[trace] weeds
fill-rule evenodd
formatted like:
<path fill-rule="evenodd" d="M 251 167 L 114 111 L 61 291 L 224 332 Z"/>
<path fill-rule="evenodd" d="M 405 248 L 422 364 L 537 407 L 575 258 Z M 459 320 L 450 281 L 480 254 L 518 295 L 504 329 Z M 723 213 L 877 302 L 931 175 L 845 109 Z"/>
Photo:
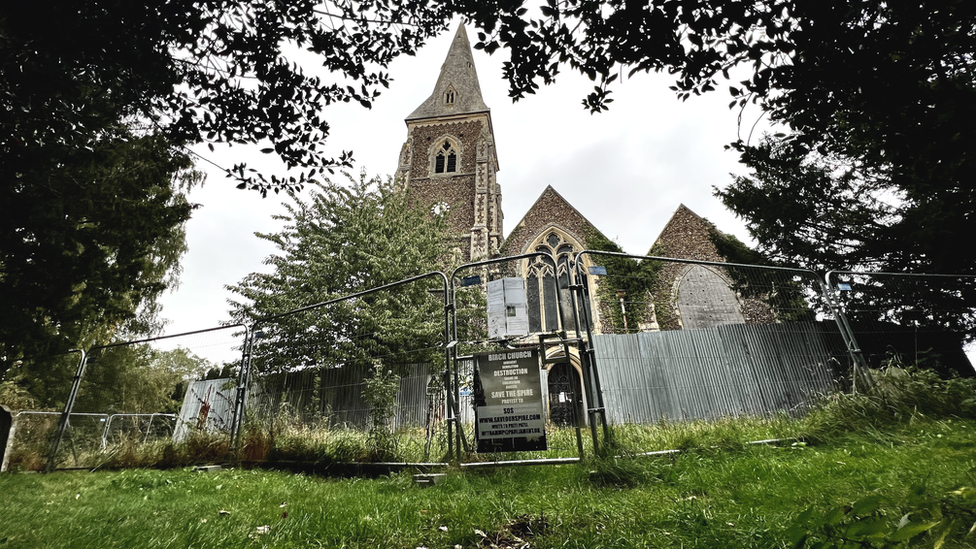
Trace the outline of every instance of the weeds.
<path fill-rule="evenodd" d="M 398 461 L 398 435 L 393 431 L 392 422 L 395 415 L 396 397 L 399 387 L 399 379 L 392 369 L 385 369 L 381 363 L 375 363 L 371 376 L 364 379 L 363 399 L 370 407 L 370 425 L 368 433 L 369 453 L 367 459 L 371 461 Z"/>
<path fill-rule="evenodd" d="M 826 397 L 806 417 L 797 419 L 784 414 L 765 418 L 728 418 L 709 421 L 672 422 L 663 420 L 654 425 L 624 424 L 612 426 L 601 453 L 606 460 L 594 468 L 598 484 L 619 485 L 628 475 L 618 469 L 626 463 L 612 458 L 633 457 L 665 450 L 696 451 L 744 451 L 749 442 L 773 439 L 822 444 L 853 433 L 880 442 L 892 441 L 892 427 L 904 426 L 923 419 L 976 418 L 976 379 L 940 379 L 927 370 L 889 368 L 875 374 L 876 384 L 870 392 L 855 395 L 837 394 Z M 368 432 L 330 424 L 330 417 L 301 414 L 284 405 L 270 420 L 251 412 L 242 429 L 236 458 L 245 463 L 303 463 L 318 465 L 382 461 L 427 462 L 431 455 L 448 457 L 443 421 L 432 431 L 429 425 L 395 430 L 391 428 L 397 384 L 394 374 L 380 370 L 372 377 L 372 394 L 366 398 L 374 410 Z M 163 437 L 144 442 L 137 435 L 117 436 L 104 450 L 95 431 L 73 424 L 62 447 L 61 463 L 90 468 L 169 467 L 222 462 L 228 459 L 228 439 L 223 435 L 194 431 L 179 444 Z M 50 433 L 56 425 L 56 416 L 39 416 L 19 425 L 10 467 L 15 470 L 40 470 L 46 462 Z M 550 424 L 547 428 L 548 451 L 495 454 L 469 454 L 464 461 L 524 460 L 579 456 L 576 428 L 559 428 Z M 582 431 L 583 456 L 594 456 L 589 429 Z"/>
<path fill-rule="evenodd" d="M 0 490 L 7 505 L 0 519 L 0 546 L 5 548 L 60 547 L 326 547 L 414 549 L 418 547 L 478 549 L 491 547 L 549 549 L 558 547 L 669 548 L 786 548 L 806 534 L 805 548 L 828 539 L 823 519 L 839 508 L 843 535 L 863 517 L 882 518 L 888 535 L 897 532 L 903 515 L 911 514 L 906 524 L 929 524 L 951 516 L 959 520 L 935 525 L 909 540 L 914 547 L 931 547 L 945 534 L 943 549 L 972 547 L 966 532 L 976 519 L 967 486 L 973 486 L 971 449 L 976 442 L 976 422 L 967 420 L 938 421 L 922 418 L 885 437 L 903 440 L 894 446 L 854 433 L 840 442 L 813 446 L 745 446 L 733 452 L 697 449 L 667 456 L 622 458 L 569 465 L 494 469 L 477 472 L 451 472 L 436 485 L 423 489 L 413 484 L 409 472 L 373 479 L 327 479 L 275 472 L 228 469 L 216 472 L 129 470 L 88 474 L 0 475 Z M 879 504 L 869 509 L 872 495 Z"/>
<path fill-rule="evenodd" d="M 857 394 L 835 394 L 825 397 L 804 420 L 804 437 L 812 441 L 824 441 L 853 432 L 866 432 L 876 429 L 885 429 L 895 425 L 903 425 L 920 418 L 938 419 L 947 418 L 976 418 L 976 378 L 957 378 L 941 379 L 934 371 L 922 369 L 889 367 L 872 374 L 876 382 L 869 391 Z"/>

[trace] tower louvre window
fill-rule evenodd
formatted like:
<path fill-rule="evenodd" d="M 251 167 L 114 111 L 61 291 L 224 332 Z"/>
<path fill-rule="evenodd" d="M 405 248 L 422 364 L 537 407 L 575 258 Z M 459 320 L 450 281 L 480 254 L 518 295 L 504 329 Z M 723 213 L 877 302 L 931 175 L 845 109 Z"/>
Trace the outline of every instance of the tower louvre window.
<path fill-rule="evenodd" d="M 441 148 L 435 156 L 434 163 L 434 172 L 438 174 L 443 173 L 453 173 L 457 171 L 457 154 L 454 148 L 449 141 L 445 141 Z"/>
<path fill-rule="evenodd" d="M 456 93 L 454 89 L 448 89 L 445 93 L 444 99 L 446 105 L 454 105 L 456 97 Z"/>

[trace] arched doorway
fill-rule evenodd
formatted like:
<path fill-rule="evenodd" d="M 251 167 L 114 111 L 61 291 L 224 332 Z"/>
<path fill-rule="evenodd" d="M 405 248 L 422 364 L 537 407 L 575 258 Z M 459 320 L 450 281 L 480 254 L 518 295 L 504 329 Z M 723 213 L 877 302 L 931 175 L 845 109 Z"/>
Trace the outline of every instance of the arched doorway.
<path fill-rule="evenodd" d="M 549 418 L 556 426 L 566 426 L 585 425 L 584 404 L 584 399 L 579 371 L 572 364 L 564 362 L 555 364 L 549 369 L 547 379 Z"/>

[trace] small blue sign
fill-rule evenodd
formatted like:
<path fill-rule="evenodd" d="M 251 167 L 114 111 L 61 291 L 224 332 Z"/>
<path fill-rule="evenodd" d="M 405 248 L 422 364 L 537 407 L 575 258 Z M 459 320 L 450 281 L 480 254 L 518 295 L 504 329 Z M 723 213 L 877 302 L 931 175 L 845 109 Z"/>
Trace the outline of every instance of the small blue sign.
<path fill-rule="evenodd" d="M 587 269 L 590 275 L 607 275 L 607 272 L 605 266 L 591 266 Z"/>
<path fill-rule="evenodd" d="M 461 279 L 460 287 L 464 287 L 479 284 L 481 283 L 481 279 L 479 275 L 472 275 L 474 276 L 465 277 Z"/>

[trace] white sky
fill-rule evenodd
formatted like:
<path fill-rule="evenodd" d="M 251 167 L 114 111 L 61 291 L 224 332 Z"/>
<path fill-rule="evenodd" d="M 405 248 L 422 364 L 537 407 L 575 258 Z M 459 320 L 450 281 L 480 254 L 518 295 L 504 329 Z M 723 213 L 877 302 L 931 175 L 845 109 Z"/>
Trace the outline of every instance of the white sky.
<path fill-rule="evenodd" d="M 615 86 L 610 111 L 591 116 L 580 103 L 594 85 L 588 79 L 566 71 L 554 86 L 542 87 L 536 95 L 512 104 L 500 67 L 507 52 L 499 50 L 493 57 L 475 49 L 474 56 L 484 99 L 491 110 L 500 169 L 497 177 L 502 189 L 505 234 L 511 231 L 546 186 L 550 184 L 606 235 L 632 254 L 645 254 L 680 203 L 716 224 L 719 229 L 749 242 L 743 225 L 712 194 L 712 186 L 723 186 L 731 181 L 730 173 L 745 174 L 734 153 L 723 148 L 739 136 L 738 111 L 727 108 L 731 98 L 723 85 L 710 94 L 680 102 L 669 88 L 673 81 L 666 75 L 638 75 Z M 229 318 L 227 300 L 233 296 L 223 286 L 236 283 L 249 273 L 267 269 L 262 260 L 274 251 L 270 244 L 253 236 L 255 232 L 275 232 L 281 225 L 270 216 L 282 212 L 281 197 L 240 190 L 219 171 L 201 162 L 197 166 L 209 175 L 205 186 L 192 192 L 191 201 L 203 204 L 187 225 L 189 252 L 184 258 L 181 288 L 163 297 L 163 317 L 172 320 L 165 333 L 172 334 L 212 327 Z M 331 153 L 352 149 L 358 166 L 371 175 L 393 175 L 400 148 L 406 137 L 405 118 L 430 95 L 456 29 L 456 24 L 413 57 L 398 58 L 388 70 L 394 80 L 370 110 L 347 104 L 325 108 L 324 117 L 331 125 Z M 251 149 L 232 148 L 202 155 L 223 166 L 262 158 Z M 759 114 L 755 109 L 743 123 L 744 138 Z M 468 33 L 473 43 L 477 32 L 469 26 Z"/>

